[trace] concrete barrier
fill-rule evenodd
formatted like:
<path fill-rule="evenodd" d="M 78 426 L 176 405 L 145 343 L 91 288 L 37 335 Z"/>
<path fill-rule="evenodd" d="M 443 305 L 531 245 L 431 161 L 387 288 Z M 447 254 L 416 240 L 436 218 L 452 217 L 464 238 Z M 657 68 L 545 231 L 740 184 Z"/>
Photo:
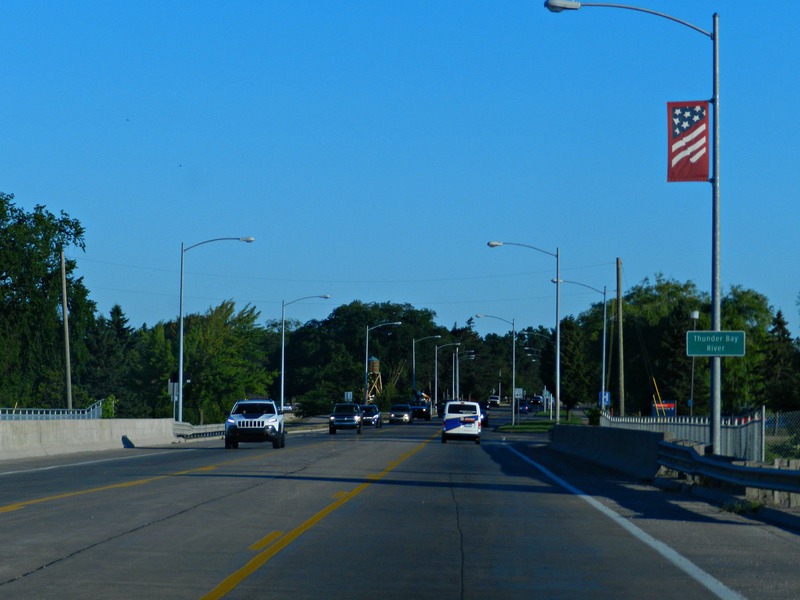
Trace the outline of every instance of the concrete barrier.
<path fill-rule="evenodd" d="M 658 457 L 659 442 L 672 439 L 672 433 L 640 431 L 609 427 L 595 427 L 559 425 L 551 430 L 551 448 L 622 472 L 641 479 L 653 479 L 659 470 Z"/>
<path fill-rule="evenodd" d="M 0 460 L 73 453 L 88 451 L 140 446 L 169 444 L 180 441 L 174 436 L 173 429 L 174 420 L 168 419 L 109 419 L 75 420 L 17 421 L 0 421 Z"/>

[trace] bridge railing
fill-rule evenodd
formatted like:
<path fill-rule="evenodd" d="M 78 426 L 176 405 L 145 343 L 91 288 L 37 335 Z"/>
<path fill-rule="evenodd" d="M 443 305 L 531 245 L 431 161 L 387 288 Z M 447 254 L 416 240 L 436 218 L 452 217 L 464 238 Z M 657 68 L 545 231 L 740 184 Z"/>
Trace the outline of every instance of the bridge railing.
<path fill-rule="evenodd" d="M 722 418 L 720 422 L 720 454 L 736 458 L 763 462 L 765 458 L 765 409 L 763 408 L 745 416 Z M 600 426 L 647 431 L 671 433 L 675 439 L 685 440 L 704 445 L 711 445 L 711 421 L 709 417 L 615 417 L 603 411 L 600 420 Z"/>
<path fill-rule="evenodd" d="M 102 416 L 102 410 L 103 400 L 83 409 L 64 409 L 42 408 L 0 408 L 0 420 L 46 420 L 69 419 L 100 419 Z"/>
<path fill-rule="evenodd" d="M 221 437 L 224 433 L 224 423 L 204 425 L 199 426 L 184 422 L 175 422 L 173 426 L 173 432 L 176 437 L 187 439 L 192 439 L 206 437 Z"/>
<path fill-rule="evenodd" d="M 680 443 L 663 441 L 659 443 L 658 456 L 658 465 L 696 478 L 700 477 L 728 485 L 746 489 L 751 496 L 750 490 L 786 493 L 785 497 L 777 502 L 772 498 L 773 503 L 797 506 L 800 502 L 800 471 L 796 460 L 789 461 L 777 459 L 772 467 L 760 463 L 748 464 L 744 461 L 738 461 L 725 457 L 704 455 L 698 452 L 698 448 L 689 443 Z"/>

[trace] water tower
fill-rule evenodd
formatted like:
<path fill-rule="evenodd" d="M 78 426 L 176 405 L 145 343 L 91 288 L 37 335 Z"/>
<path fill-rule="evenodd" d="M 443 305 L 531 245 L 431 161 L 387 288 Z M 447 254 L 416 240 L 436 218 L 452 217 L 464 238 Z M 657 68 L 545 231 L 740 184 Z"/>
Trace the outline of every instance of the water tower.
<path fill-rule="evenodd" d="M 374 357 L 370 357 L 368 361 L 368 385 L 367 402 L 371 402 L 373 398 L 379 396 L 382 392 L 383 387 L 380 369 L 380 362 L 378 358 Z"/>

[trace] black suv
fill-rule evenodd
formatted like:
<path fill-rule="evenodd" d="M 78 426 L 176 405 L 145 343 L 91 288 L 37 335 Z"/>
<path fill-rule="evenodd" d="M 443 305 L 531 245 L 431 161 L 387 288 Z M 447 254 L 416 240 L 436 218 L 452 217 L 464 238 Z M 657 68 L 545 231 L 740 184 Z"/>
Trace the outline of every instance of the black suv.
<path fill-rule="evenodd" d="M 426 421 L 431 421 L 431 406 L 427 401 L 420 399 L 412 399 L 409 403 L 412 410 L 413 418 L 416 419 L 423 419 Z"/>
<path fill-rule="evenodd" d="M 362 414 L 360 406 L 354 403 L 339 403 L 335 405 L 329 419 L 329 434 L 335 434 L 338 429 L 355 429 L 358 435 L 362 433 Z"/>

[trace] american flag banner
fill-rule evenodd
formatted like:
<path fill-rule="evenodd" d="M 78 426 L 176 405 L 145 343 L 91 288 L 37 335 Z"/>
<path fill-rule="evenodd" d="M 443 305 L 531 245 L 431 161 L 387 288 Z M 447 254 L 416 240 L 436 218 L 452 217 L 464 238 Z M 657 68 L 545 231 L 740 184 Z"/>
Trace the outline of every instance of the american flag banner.
<path fill-rule="evenodd" d="M 694 101 L 692 102 L 668 102 L 668 182 L 691 181 L 709 181 L 709 120 L 708 115 L 709 101 Z"/>

